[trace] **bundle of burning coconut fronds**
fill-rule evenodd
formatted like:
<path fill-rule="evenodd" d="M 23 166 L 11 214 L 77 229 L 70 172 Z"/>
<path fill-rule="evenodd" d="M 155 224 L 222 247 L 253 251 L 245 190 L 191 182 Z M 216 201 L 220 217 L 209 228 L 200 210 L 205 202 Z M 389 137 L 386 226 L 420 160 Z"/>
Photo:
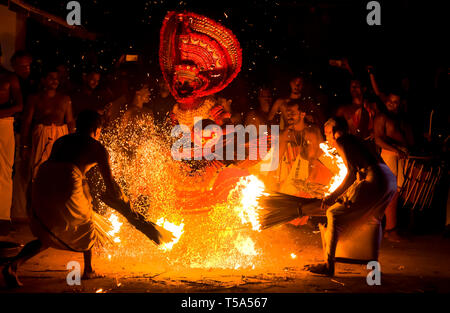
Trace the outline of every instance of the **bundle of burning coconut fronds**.
<path fill-rule="evenodd" d="M 171 232 L 165 229 L 146 219 L 145 216 L 135 211 L 131 207 L 130 202 L 123 199 L 115 199 L 105 194 L 101 198 L 102 201 L 109 206 L 117 211 L 126 218 L 128 222 L 150 239 L 158 245 L 171 242 L 175 238 Z"/>
<path fill-rule="evenodd" d="M 286 223 L 296 218 L 303 216 L 323 216 L 325 211 L 321 209 L 321 199 L 313 198 L 304 198 L 276 192 L 265 196 L 261 196 L 258 201 L 260 206 L 268 212 L 263 215 L 261 225 L 262 229 L 266 229 L 278 225 Z"/>

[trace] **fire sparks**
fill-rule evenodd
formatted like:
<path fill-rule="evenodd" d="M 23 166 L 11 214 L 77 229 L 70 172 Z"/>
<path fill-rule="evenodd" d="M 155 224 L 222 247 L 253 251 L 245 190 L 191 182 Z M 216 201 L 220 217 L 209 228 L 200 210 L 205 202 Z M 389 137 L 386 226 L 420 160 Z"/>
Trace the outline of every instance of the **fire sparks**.
<path fill-rule="evenodd" d="M 338 169 L 338 173 L 334 176 L 332 178 L 328 186 L 328 189 L 324 196 L 326 196 L 330 194 L 336 190 L 340 186 L 344 180 L 347 174 L 347 169 L 344 163 L 342 158 L 338 155 L 336 149 L 332 148 L 326 143 L 320 143 L 320 147 L 325 154 L 326 158 L 330 161 L 325 163 L 331 163 L 328 167 L 330 168 L 334 167 Z"/>
<path fill-rule="evenodd" d="M 119 232 L 122 225 L 121 221 L 120 223 L 118 217 L 116 214 L 112 213 L 109 218 L 109 222 L 110 221 L 112 226 L 112 230 L 109 231 L 108 234 L 113 237 L 113 241 L 117 243 L 121 242 L 120 241 L 120 237 L 115 235 Z"/>
<path fill-rule="evenodd" d="M 174 236 L 175 237 L 173 241 L 169 243 L 165 243 L 160 246 L 160 248 L 164 251 L 168 251 L 172 249 L 175 244 L 179 241 L 181 236 L 184 232 L 183 227 L 184 229 L 184 222 L 179 225 L 177 225 L 168 221 L 163 217 L 161 217 L 161 218 L 157 220 L 156 224 L 171 232 Z"/>
<path fill-rule="evenodd" d="M 292 259 L 296 259 L 297 257 L 297 255 L 293 253 L 290 254 L 290 255 Z"/>
<path fill-rule="evenodd" d="M 110 233 L 116 241 L 121 243 L 119 248 L 107 248 L 105 255 L 106 260 L 125 258 L 139 259 L 150 264 L 162 264 L 192 268 L 242 269 L 254 269 L 261 266 L 262 262 L 275 262 L 279 258 L 288 258 L 294 243 L 278 233 L 277 238 L 283 237 L 283 250 L 269 240 L 275 237 L 267 232 L 261 232 L 258 198 L 264 194 L 265 186 L 256 176 L 251 175 L 240 178 L 222 202 L 206 201 L 195 207 L 202 213 L 188 214 L 183 207 L 183 199 L 189 200 L 190 188 L 195 191 L 198 185 L 183 163 L 172 159 L 170 152 L 171 143 L 170 130 L 166 132 L 155 129 L 151 118 L 143 116 L 132 125 L 127 125 L 127 132 L 118 126 L 106 131 L 102 140 L 110 154 L 112 170 L 117 181 L 129 199 L 134 209 L 159 226 L 171 232 L 175 238 L 171 243 L 160 245 L 158 249 L 140 233 L 127 223 L 122 224 L 120 217 L 115 211 L 107 217 L 113 226 Z M 186 195 L 181 199 L 178 191 L 179 186 L 187 189 Z M 271 256 L 264 255 L 273 249 L 279 249 Z"/>
<path fill-rule="evenodd" d="M 264 192 L 265 187 L 263 182 L 259 180 L 255 175 L 249 175 L 251 176 L 244 177 L 237 183 L 236 189 L 243 187 L 241 193 L 242 197 L 239 205 L 234 208 L 238 215 L 241 220 L 242 224 L 250 223 L 252 226 L 252 230 L 261 231 L 261 226 L 259 220 L 259 215 L 258 210 L 260 209 L 258 203 L 258 198 L 265 193 Z"/>

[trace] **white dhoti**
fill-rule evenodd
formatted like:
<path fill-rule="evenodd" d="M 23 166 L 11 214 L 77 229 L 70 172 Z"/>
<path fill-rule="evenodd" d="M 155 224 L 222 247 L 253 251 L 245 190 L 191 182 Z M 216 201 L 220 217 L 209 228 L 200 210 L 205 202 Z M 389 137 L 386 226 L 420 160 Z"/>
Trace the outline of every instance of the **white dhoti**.
<path fill-rule="evenodd" d="M 0 220 L 10 220 L 13 188 L 13 182 L 12 173 L 14 161 L 15 142 L 13 126 L 14 120 L 12 116 L 7 118 L 0 118 Z"/>
<path fill-rule="evenodd" d="M 395 194 L 397 189 L 396 178 L 385 164 L 377 164 L 379 165 L 367 168 L 367 173 L 365 179 L 355 181 L 349 188 L 340 198 L 344 203 L 336 203 L 327 210 L 327 227 L 323 237 L 325 258 L 335 258 L 337 243 L 341 244 L 341 238 L 348 238 L 354 255 L 345 257 L 361 259 L 372 259 L 378 257 L 378 251 L 381 239 L 378 233 L 385 210 Z M 357 236 L 365 229 L 373 230 L 372 238 L 365 241 L 364 245 L 370 244 L 372 246 L 361 246 L 359 250 L 367 251 L 367 253 L 362 253 L 353 247 L 358 247 L 359 241 L 362 242 L 362 238 Z"/>
<path fill-rule="evenodd" d="M 30 173 L 31 175 L 29 160 L 22 160 L 19 147 L 20 145 L 20 135 L 16 133 L 16 151 L 14 171 L 13 184 L 13 194 L 11 212 L 11 220 L 26 220 L 28 217 L 26 208 L 27 204 L 27 192 L 30 180 Z"/>
<path fill-rule="evenodd" d="M 81 252 L 91 249 L 95 243 L 103 244 L 111 239 L 107 233 L 111 228 L 104 218 L 93 211 L 89 196 L 83 187 L 83 175 L 79 169 L 71 163 L 48 161 L 41 165 L 32 186 L 32 204 L 29 212 L 32 232 L 46 245 L 54 248 Z"/>
<path fill-rule="evenodd" d="M 56 140 L 61 137 L 68 134 L 68 129 L 67 125 L 57 126 L 53 124 L 49 125 L 38 124 L 33 130 L 32 137 L 32 149 L 31 162 L 32 170 L 32 179 L 35 178 L 40 165 L 46 161 L 50 156 L 53 145 Z"/>

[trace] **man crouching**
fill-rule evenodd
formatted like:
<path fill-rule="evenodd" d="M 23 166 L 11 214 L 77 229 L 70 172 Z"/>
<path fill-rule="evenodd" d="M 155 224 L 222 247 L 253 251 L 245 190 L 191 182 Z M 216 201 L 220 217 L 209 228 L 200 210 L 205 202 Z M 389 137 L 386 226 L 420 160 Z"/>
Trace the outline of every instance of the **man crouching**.
<path fill-rule="evenodd" d="M 386 208 L 396 193 L 396 181 L 395 177 L 381 158 L 366 147 L 364 143 L 355 136 L 348 134 L 347 122 L 341 118 L 332 118 L 325 123 L 324 130 L 328 143 L 335 148 L 344 161 L 348 171 L 346 177 L 340 186 L 330 195 L 323 200 L 323 207 L 330 206 L 327 210 L 327 226 L 324 236 L 324 249 L 326 256 L 326 263 L 307 266 L 311 272 L 330 276 L 334 276 L 336 247 L 339 239 L 344 232 L 358 227 L 366 223 L 381 223 Z M 379 250 L 379 242 L 375 240 L 373 249 Z"/>
<path fill-rule="evenodd" d="M 116 199 L 123 197 L 120 189 L 114 180 L 109 162 L 109 156 L 104 146 L 98 141 L 101 131 L 102 120 L 100 115 L 93 111 L 84 111 L 79 114 L 76 124 L 76 133 L 61 137 L 55 142 L 49 159 L 41 165 L 32 186 L 32 199 L 28 214 L 30 219 L 32 233 L 39 238 L 26 244 L 19 254 L 4 268 L 2 272 L 8 287 L 17 287 L 22 285 L 18 278 L 17 270 L 24 262 L 50 247 L 84 253 L 84 272 L 83 279 L 98 277 L 92 267 L 92 247 L 97 243 L 102 244 L 111 239 L 107 233 L 109 227 L 106 221 L 92 209 L 91 199 L 84 177 L 87 171 L 97 164 L 106 186 L 107 193 Z"/>

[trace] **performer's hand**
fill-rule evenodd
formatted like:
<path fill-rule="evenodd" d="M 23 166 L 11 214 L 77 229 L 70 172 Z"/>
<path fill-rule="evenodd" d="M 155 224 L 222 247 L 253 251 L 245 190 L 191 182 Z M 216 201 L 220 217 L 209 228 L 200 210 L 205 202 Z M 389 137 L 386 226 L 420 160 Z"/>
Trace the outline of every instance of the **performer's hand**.
<path fill-rule="evenodd" d="M 408 154 L 407 151 L 400 148 L 398 149 L 397 150 L 397 154 L 400 159 L 404 159 L 408 158 Z"/>
<path fill-rule="evenodd" d="M 336 200 L 335 199 L 335 198 L 331 196 L 326 196 L 328 197 L 323 198 L 321 206 L 322 209 L 325 209 L 330 206 L 334 204 Z"/>

